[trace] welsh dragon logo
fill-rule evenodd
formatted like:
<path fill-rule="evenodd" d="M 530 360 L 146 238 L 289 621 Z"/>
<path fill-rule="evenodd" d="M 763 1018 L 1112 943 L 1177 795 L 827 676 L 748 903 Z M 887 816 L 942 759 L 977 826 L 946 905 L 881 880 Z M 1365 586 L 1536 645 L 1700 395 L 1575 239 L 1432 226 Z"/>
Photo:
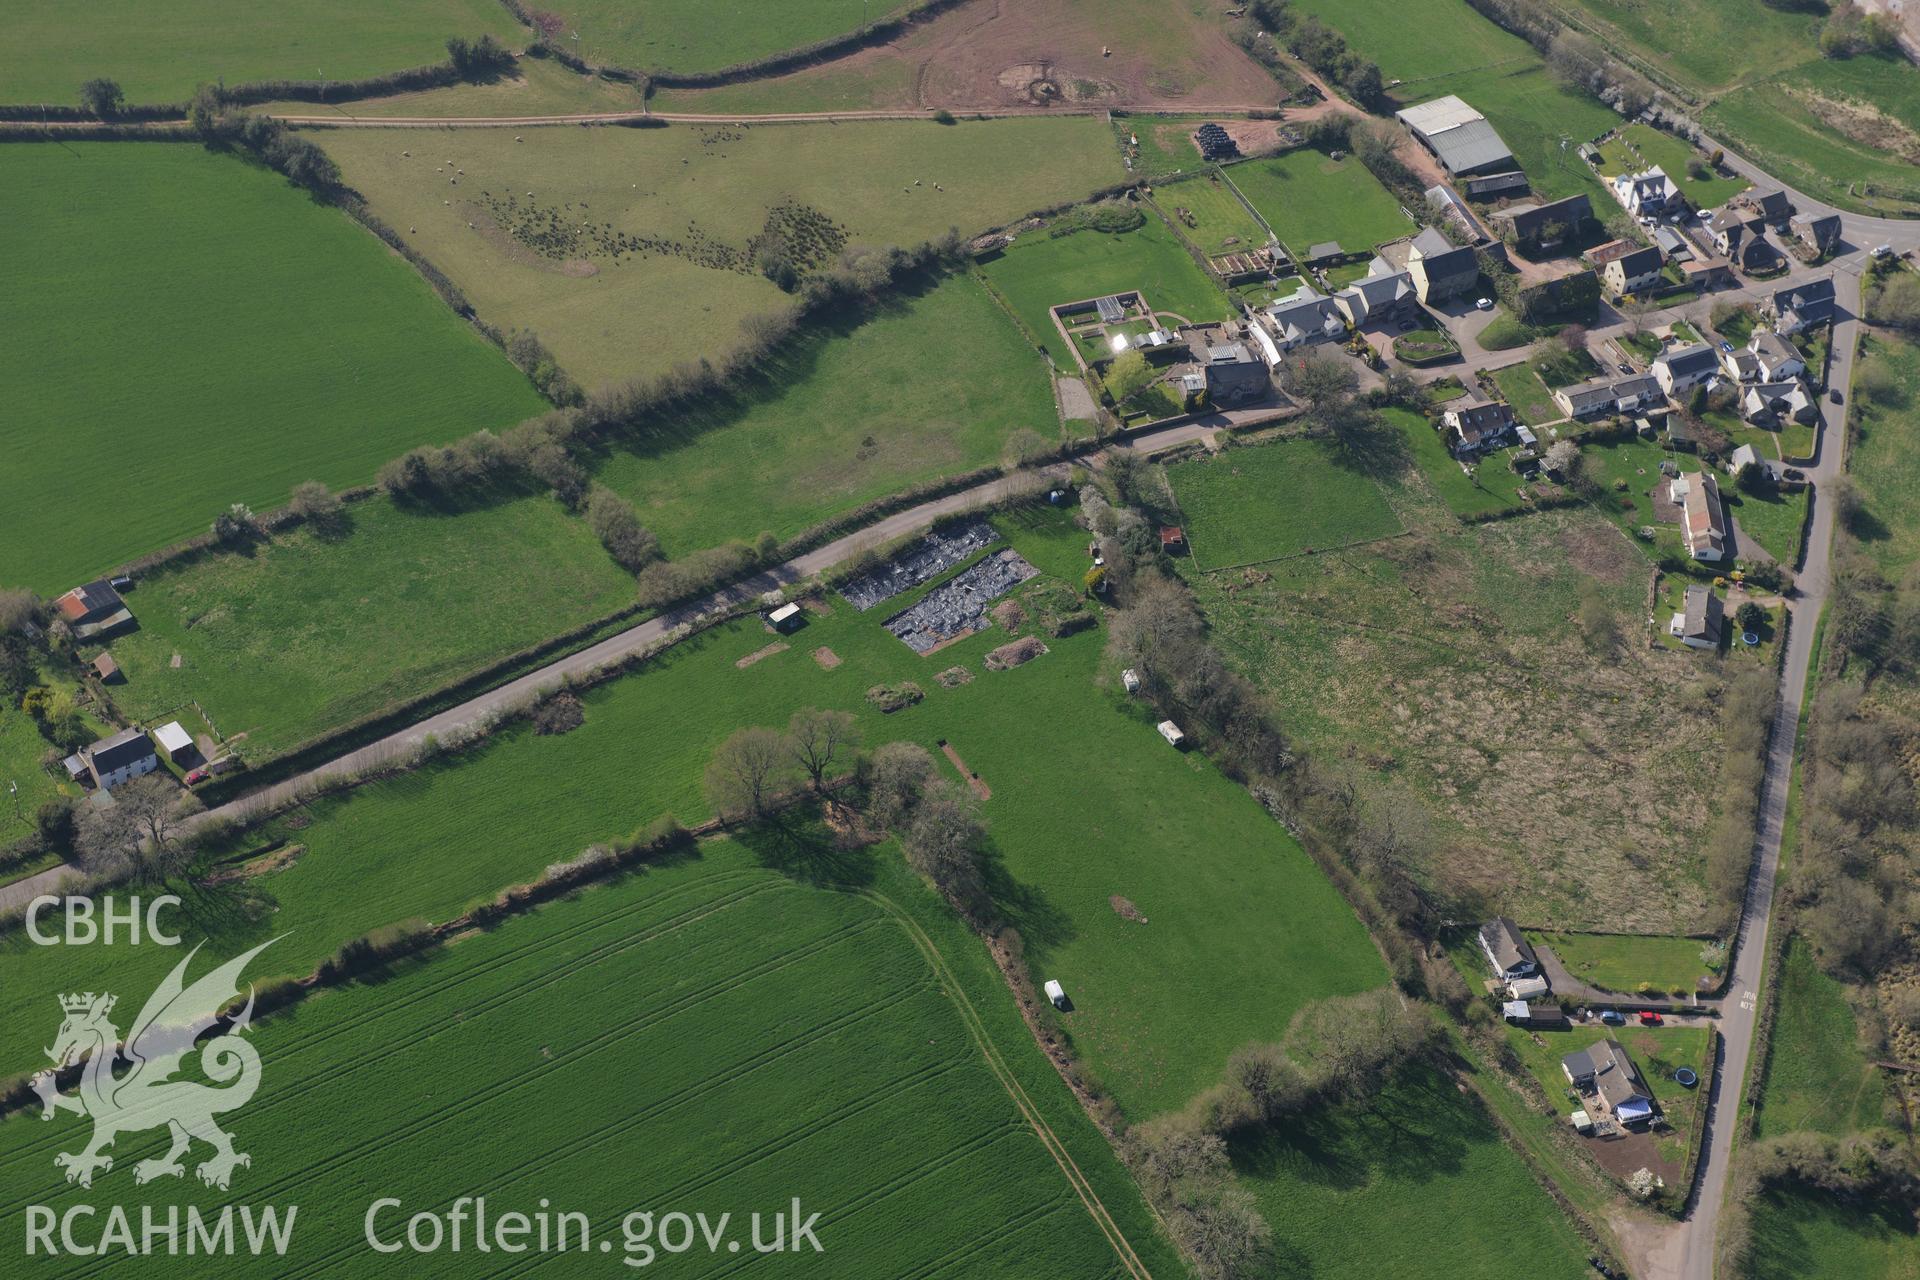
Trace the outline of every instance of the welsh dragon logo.
<path fill-rule="evenodd" d="M 227 1190 L 235 1166 L 250 1166 L 250 1155 L 234 1150 L 233 1136 L 216 1125 L 214 1117 L 247 1104 L 260 1082 L 260 1058 L 254 1046 L 239 1035 L 247 1029 L 254 1008 L 250 984 L 246 1002 L 225 1031 L 200 1045 L 198 1039 L 221 1021 L 221 1011 L 238 993 L 239 973 L 271 940 L 219 967 L 187 987 L 183 979 L 198 945 L 176 966 L 145 1003 L 123 1042 L 110 1016 L 117 999 L 112 993 L 61 995 L 64 1018 L 54 1045 L 45 1051 L 55 1066 L 36 1075 L 31 1082 L 43 1105 L 43 1121 L 66 1109 L 93 1118 L 93 1137 L 83 1150 L 53 1157 L 69 1182 L 90 1188 L 95 1172 L 111 1171 L 113 1160 L 102 1152 L 122 1133 L 164 1126 L 171 1131 L 171 1146 L 164 1156 L 140 1161 L 133 1167 L 137 1184 L 186 1172 L 180 1159 L 196 1139 L 214 1148 L 214 1154 L 195 1169 L 204 1184 Z M 77 1095 L 60 1094 L 55 1073 L 85 1059 Z M 199 1055 L 200 1073 L 220 1087 L 172 1078 L 195 1052 Z"/>

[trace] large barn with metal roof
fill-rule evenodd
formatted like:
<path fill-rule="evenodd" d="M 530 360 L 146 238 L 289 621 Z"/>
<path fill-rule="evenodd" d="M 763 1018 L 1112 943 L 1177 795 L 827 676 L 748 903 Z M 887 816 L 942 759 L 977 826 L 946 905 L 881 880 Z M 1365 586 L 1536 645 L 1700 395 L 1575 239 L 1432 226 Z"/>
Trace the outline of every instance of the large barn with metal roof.
<path fill-rule="evenodd" d="M 1457 96 L 1450 95 L 1397 111 L 1396 116 L 1454 177 L 1511 172 L 1520 167 L 1511 151 L 1483 115 Z"/>

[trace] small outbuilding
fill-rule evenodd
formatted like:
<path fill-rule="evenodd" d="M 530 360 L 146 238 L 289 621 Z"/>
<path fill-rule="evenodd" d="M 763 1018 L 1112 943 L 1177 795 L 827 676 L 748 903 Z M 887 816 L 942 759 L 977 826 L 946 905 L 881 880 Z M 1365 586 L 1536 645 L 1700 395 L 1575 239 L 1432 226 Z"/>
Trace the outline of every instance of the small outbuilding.
<path fill-rule="evenodd" d="M 1055 1008 L 1064 1011 L 1068 1009 L 1070 1004 L 1062 985 L 1058 980 L 1047 980 L 1044 984 L 1044 993 Z"/>
<path fill-rule="evenodd" d="M 798 629 L 804 620 L 800 606 L 796 603 L 789 602 L 769 611 L 765 616 L 768 624 L 780 633 L 788 633 Z"/>
<path fill-rule="evenodd" d="M 1518 1000 L 1531 1000 L 1535 997 L 1547 995 L 1550 989 L 1549 984 L 1544 977 L 1530 976 L 1514 979 L 1508 982 L 1507 989 L 1510 998 Z"/>
<path fill-rule="evenodd" d="M 1123 669 L 1122 676 L 1123 684 L 1128 694 L 1137 693 L 1141 686 L 1141 680 L 1136 670 L 1131 668 Z"/>
<path fill-rule="evenodd" d="M 1186 742 L 1186 736 L 1180 728 L 1172 720 L 1162 720 L 1156 727 L 1157 731 L 1168 743 L 1176 748 L 1183 748 Z"/>
<path fill-rule="evenodd" d="M 112 683 L 122 679 L 122 674 L 117 662 L 110 653 L 102 653 L 95 658 L 90 665 L 96 676 L 104 683 Z"/>
<path fill-rule="evenodd" d="M 193 738 L 177 720 L 161 726 L 152 733 L 155 741 L 170 762 L 177 764 L 181 762 L 182 757 L 193 753 L 195 749 Z"/>

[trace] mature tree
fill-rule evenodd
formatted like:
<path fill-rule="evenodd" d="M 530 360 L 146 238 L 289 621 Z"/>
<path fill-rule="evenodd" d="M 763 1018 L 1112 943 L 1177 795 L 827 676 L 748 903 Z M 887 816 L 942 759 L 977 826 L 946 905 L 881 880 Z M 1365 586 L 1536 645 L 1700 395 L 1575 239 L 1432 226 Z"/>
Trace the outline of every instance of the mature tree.
<path fill-rule="evenodd" d="M 135 865 L 142 833 L 131 812 L 117 804 L 106 808 L 84 807 L 80 813 L 74 849 L 82 869 L 90 875 L 110 879 L 122 877 Z"/>
<path fill-rule="evenodd" d="M 124 103 L 124 95 L 121 88 L 115 80 L 103 77 L 87 80 L 80 89 L 80 101 L 84 109 L 103 120 L 118 115 Z"/>
<path fill-rule="evenodd" d="M 1580 466 L 1580 452 L 1579 445 L 1571 439 L 1562 439 L 1557 441 L 1546 450 L 1544 460 L 1548 469 L 1571 479 L 1578 474 Z"/>
<path fill-rule="evenodd" d="M 1248 1189 L 1225 1180 L 1199 1185 L 1187 1185 L 1176 1194 L 1168 1215 L 1169 1228 L 1193 1264 L 1195 1273 L 1204 1280 L 1246 1280 L 1273 1275 L 1272 1229 Z"/>
<path fill-rule="evenodd" d="M 735 731 L 717 748 L 707 768 L 705 778 L 707 794 L 716 811 L 727 818 L 757 821 L 769 815 L 790 773 L 792 753 L 784 736 L 772 728 L 748 727 Z"/>
<path fill-rule="evenodd" d="M 224 544 L 237 545 L 249 541 L 259 534 L 259 524 L 252 510 L 245 503 L 234 503 L 225 511 L 218 514 L 212 522 L 211 531 L 216 540 Z"/>
<path fill-rule="evenodd" d="M 53 850 L 66 850 L 72 848 L 76 834 L 76 809 L 73 801 L 63 797 L 45 802 L 35 812 L 36 832 L 45 848 Z"/>
<path fill-rule="evenodd" d="M 898 833 L 906 827 L 923 791 L 935 775 L 935 764 L 928 752 L 916 743 L 894 742 L 882 745 L 875 751 L 867 771 L 867 816 L 874 826 L 882 830 Z"/>
<path fill-rule="evenodd" d="M 1896 271 L 1887 275 L 1868 295 L 1867 308 L 1869 318 L 1875 323 L 1901 329 L 1911 333 L 1920 332 L 1920 276 L 1910 271 Z"/>
<path fill-rule="evenodd" d="M 1310 1085 L 1300 1068 L 1279 1045 L 1255 1043 L 1243 1046 L 1232 1054 L 1227 1063 L 1227 1083 L 1247 1099 L 1249 1118 L 1261 1124 L 1270 1125 L 1295 1114 L 1308 1103 L 1311 1093 Z"/>
<path fill-rule="evenodd" d="M 1735 619 L 1743 631 L 1758 631 L 1769 622 L 1770 616 L 1767 610 L 1757 602 L 1747 601 L 1742 604 L 1736 612 Z"/>
<path fill-rule="evenodd" d="M 21 588 L 0 589 L 0 634 L 21 631 L 38 616 L 40 605 L 39 597 L 32 591 Z"/>
<path fill-rule="evenodd" d="M 514 61 L 512 54 L 492 35 L 487 34 L 473 40 L 458 37 L 450 38 L 446 43 L 449 58 L 457 74 L 467 80 L 482 80 L 491 78 L 511 69 Z"/>
<path fill-rule="evenodd" d="M 1122 665 L 1144 668 L 1150 678 L 1171 679 L 1192 656 L 1204 624 L 1187 591 L 1178 583 L 1161 577 L 1147 576 L 1140 579 L 1130 605 L 1113 618 L 1110 644 Z"/>
<path fill-rule="evenodd" d="M 1396 1067 L 1421 1051 L 1430 1043 L 1435 1028 L 1421 1006 L 1403 1001 L 1393 989 L 1385 988 L 1353 996 L 1327 998 L 1310 1004 L 1297 1015 L 1288 1031 L 1288 1051 L 1311 1062 L 1327 1088 L 1351 1100 L 1370 1096 Z"/>
<path fill-rule="evenodd" d="M 319 480 L 309 480 L 295 485 L 291 492 L 289 507 L 292 512 L 311 523 L 322 528 L 337 525 L 343 515 L 344 507 L 341 499 Z"/>
<path fill-rule="evenodd" d="M 661 556 L 657 537 L 642 525 L 632 504 L 609 488 L 595 483 L 588 492 L 586 515 L 589 526 L 620 566 L 630 572 L 636 573 Z"/>
<path fill-rule="evenodd" d="M 939 887 L 969 919 L 979 924 L 985 920 L 991 906 L 985 888 L 982 861 L 985 831 L 970 800 L 950 785 L 936 782 L 924 788 L 901 843 L 909 863 Z"/>
<path fill-rule="evenodd" d="M 1126 351 L 1113 361 L 1104 374 L 1104 381 L 1108 392 L 1117 407 L 1141 391 L 1153 380 L 1154 374 L 1143 353 L 1136 351 Z"/>
<path fill-rule="evenodd" d="M 138 832 L 138 841 L 143 847 L 143 860 L 149 868 L 163 875 L 178 869 L 178 862 L 187 852 L 178 832 L 180 820 L 202 808 L 197 799 L 180 788 L 169 775 L 153 773 L 123 784 L 112 791 L 115 807 L 123 812 Z"/>
<path fill-rule="evenodd" d="M 795 712 L 790 720 L 787 740 L 796 762 L 806 775 L 815 793 L 822 791 L 826 776 L 847 756 L 859 750 L 859 734 L 855 718 L 845 711 L 804 708 Z"/>
<path fill-rule="evenodd" d="M 1771 492 L 1774 487 L 1772 474 L 1770 470 L 1758 462 L 1748 462 L 1741 466 L 1735 476 L 1735 485 L 1741 492 L 1749 494 L 1760 494 Z"/>
<path fill-rule="evenodd" d="M 1306 407 L 1310 415 L 1322 417 L 1345 402 L 1358 387 L 1358 376 L 1351 364 L 1331 355 L 1315 351 L 1302 355 L 1293 355 L 1280 366 L 1283 390 Z"/>

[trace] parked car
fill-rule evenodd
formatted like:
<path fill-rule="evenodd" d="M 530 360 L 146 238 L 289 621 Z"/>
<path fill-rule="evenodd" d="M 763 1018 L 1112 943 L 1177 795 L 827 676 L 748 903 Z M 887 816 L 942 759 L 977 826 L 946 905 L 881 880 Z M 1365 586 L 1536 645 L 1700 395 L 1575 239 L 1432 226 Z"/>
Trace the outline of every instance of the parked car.
<path fill-rule="evenodd" d="M 1483 310 L 1490 309 L 1492 305 L 1491 300 L 1485 297 L 1479 297 L 1475 303 L 1476 309 Z"/>
<path fill-rule="evenodd" d="M 1646 1026 L 1658 1026 L 1663 1024 L 1663 1016 L 1657 1011 L 1648 1010 L 1639 1013 L 1639 1021 Z"/>
<path fill-rule="evenodd" d="M 1784 479 L 1791 482 L 1803 482 L 1806 478 L 1805 474 L 1802 470 L 1794 468 L 1786 468 L 1782 474 Z"/>
<path fill-rule="evenodd" d="M 1720 350 L 1724 353 L 1732 353 L 1735 349 L 1731 343 L 1723 340 L 1720 344 Z"/>
<path fill-rule="evenodd" d="M 1601 1012 L 1600 1021 L 1604 1024 L 1613 1026 L 1625 1025 L 1626 1021 L 1625 1015 L 1616 1010 L 1609 1009 Z"/>
<path fill-rule="evenodd" d="M 1839 405 L 1843 404 L 1843 395 L 1840 389 L 1834 388 L 1829 391 L 1829 398 L 1831 403 L 1835 405 Z"/>
<path fill-rule="evenodd" d="M 116 590 L 126 590 L 132 588 L 135 580 L 130 576 L 121 575 L 110 578 L 110 585 Z"/>
<path fill-rule="evenodd" d="M 1624 375 L 1631 375 L 1634 371 L 1631 365 L 1626 362 L 1620 362 L 1618 365 L 1619 372 Z"/>
<path fill-rule="evenodd" d="M 210 770 L 204 766 L 193 770 L 186 774 L 184 781 L 189 788 L 206 781 L 212 776 Z"/>

